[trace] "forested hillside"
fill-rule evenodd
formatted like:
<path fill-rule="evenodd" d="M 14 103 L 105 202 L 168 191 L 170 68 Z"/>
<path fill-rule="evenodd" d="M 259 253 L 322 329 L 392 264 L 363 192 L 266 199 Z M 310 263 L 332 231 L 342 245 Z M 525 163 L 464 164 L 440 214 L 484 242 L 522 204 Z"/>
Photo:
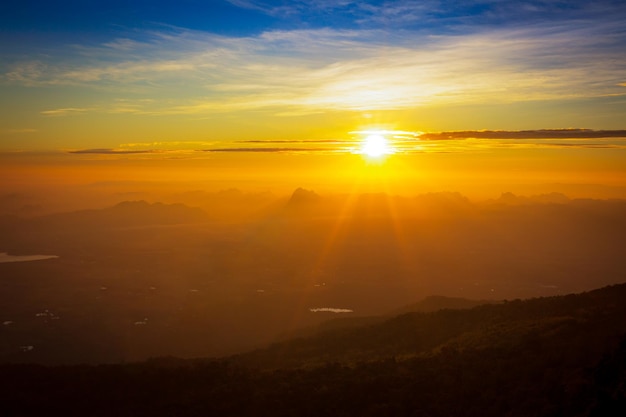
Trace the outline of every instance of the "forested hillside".
<path fill-rule="evenodd" d="M 3 387 L 0 396 L 5 416 L 45 415 L 132 416 L 185 415 L 259 416 L 622 416 L 626 410 L 626 285 L 617 285 L 581 294 L 526 300 L 516 300 L 497 305 L 483 305 L 470 310 L 443 310 L 431 313 L 408 313 L 372 325 L 332 330 L 311 338 L 288 341 L 263 350 L 225 359 L 184 360 L 165 357 L 140 363 L 92 366 L 47 367 L 36 365 L 3 365 L 0 370 Z"/>

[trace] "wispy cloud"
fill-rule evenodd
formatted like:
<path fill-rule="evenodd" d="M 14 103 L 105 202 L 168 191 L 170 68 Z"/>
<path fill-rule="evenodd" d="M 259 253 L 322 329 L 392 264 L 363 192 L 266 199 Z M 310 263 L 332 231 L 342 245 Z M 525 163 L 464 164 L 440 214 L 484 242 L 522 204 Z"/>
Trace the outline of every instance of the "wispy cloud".
<path fill-rule="evenodd" d="M 216 145 L 219 142 L 205 141 L 175 141 L 170 141 L 137 142 L 120 144 L 118 149 L 127 150 L 186 150 L 201 149 Z"/>
<path fill-rule="evenodd" d="M 90 110 L 92 110 L 88 108 L 58 108 L 60 109 L 55 109 L 42 111 L 39 113 L 45 116 L 66 116 L 74 114 L 79 114 L 84 113 Z"/>
<path fill-rule="evenodd" d="M 493 131 L 489 130 L 477 131 L 461 131 L 445 132 L 423 133 L 419 135 L 419 140 L 453 140 L 473 138 L 490 139 L 564 139 L 587 138 L 626 138 L 626 130 L 603 130 L 581 129 L 540 129 L 538 130 L 508 131 Z"/>
<path fill-rule="evenodd" d="M 140 154 L 153 153 L 158 152 L 153 150 L 124 150 L 103 148 L 101 149 L 88 149 L 76 150 L 68 151 L 68 153 L 77 154 L 97 154 L 112 155 L 135 154 Z"/>
<path fill-rule="evenodd" d="M 544 129 L 542 130 L 508 131 L 480 131 L 412 132 L 389 131 L 385 136 L 394 154 L 435 153 L 455 153 L 482 152 L 487 149 L 541 149 L 558 148 L 581 149 L 626 149 L 626 130 L 556 129 Z M 145 142 L 121 144 L 116 148 L 104 148 L 71 150 L 66 152 L 78 155 L 109 155 L 126 157 L 148 155 L 183 158 L 202 158 L 213 153 L 267 153 L 314 154 L 362 153 L 363 140 L 368 135 L 367 131 L 352 132 L 356 137 L 348 140 L 249 140 L 225 142 L 221 141 L 209 142 L 182 141 L 178 142 Z M 379 134 L 384 131 L 375 131 Z"/>
<path fill-rule="evenodd" d="M 354 140 L 347 140 L 329 139 L 327 140 L 246 140 L 234 141 L 237 143 L 271 143 L 275 144 L 280 143 L 289 143 L 310 144 L 321 144 L 319 143 L 332 144 L 354 143 Z"/>
<path fill-rule="evenodd" d="M 292 21 L 296 19 L 308 20 L 324 17 L 327 24 L 335 26 L 339 23 L 350 25 L 405 28 L 406 27 L 431 27 L 434 21 L 436 25 L 442 22 L 448 27 L 466 24 L 499 24 L 514 22 L 525 24 L 536 21 L 553 21 L 565 18 L 571 19 L 588 17 L 598 14 L 614 13 L 623 14 L 625 10 L 622 3 L 612 0 L 599 0 L 592 3 L 584 0 L 557 1 L 545 0 L 522 1 L 516 0 L 467 0 L 452 2 L 444 0 L 324 0 L 228 0 L 232 5 L 259 12 L 278 18 Z"/>
<path fill-rule="evenodd" d="M 175 28 L 161 28 L 126 38 L 114 39 L 97 46 L 75 46 L 68 53 L 52 58 L 12 63 L 2 77 L 4 82 L 32 86 L 74 87 L 107 90 L 91 107 L 64 107 L 41 111 L 44 116 L 63 116 L 90 111 L 149 115 L 204 114 L 253 110 L 264 110 L 280 115 L 306 114 L 325 111 L 403 109 L 446 104 L 515 102 L 533 100 L 560 100 L 625 95 L 623 75 L 626 71 L 625 36 L 620 16 L 608 17 L 598 22 L 539 22 L 526 26 L 486 27 L 457 22 L 454 30 L 442 33 L 390 29 L 380 25 L 375 29 L 338 30 L 326 28 L 299 30 L 271 30 L 249 37 L 232 37 Z M 422 12 L 417 2 L 407 1 L 358 4 L 352 1 L 315 3 L 308 1 L 278 3 L 232 0 L 233 4 L 272 13 L 296 11 L 309 6 L 321 10 L 352 8 L 369 17 Z M 435 2 L 428 13 L 433 14 L 442 3 Z M 495 13 L 497 2 L 484 1 Z M 547 3 L 535 6 L 544 9 Z"/>
<path fill-rule="evenodd" d="M 298 153 L 321 152 L 337 151 L 339 149 L 323 148 L 322 147 L 316 148 L 308 148 L 286 147 L 234 147 L 232 148 L 221 148 L 207 149 L 203 151 L 208 152 L 247 152 L 270 153 L 279 153 L 283 152 L 288 153 Z"/>

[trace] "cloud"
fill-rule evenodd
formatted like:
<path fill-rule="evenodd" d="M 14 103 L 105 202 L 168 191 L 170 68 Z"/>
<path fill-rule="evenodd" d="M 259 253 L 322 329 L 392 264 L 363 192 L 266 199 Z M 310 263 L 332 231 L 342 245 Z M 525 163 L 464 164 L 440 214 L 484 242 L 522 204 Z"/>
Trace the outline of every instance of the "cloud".
<path fill-rule="evenodd" d="M 360 111 L 402 109 L 451 104 L 502 103 L 536 100 L 563 100 L 600 97 L 623 94 L 623 75 L 626 70 L 625 37 L 621 14 L 607 14 L 600 20 L 572 20 L 538 21 L 531 25 L 514 24 L 497 26 L 473 24 L 449 12 L 450 25 L 445 29 L 421 28 L 417 30 L 399 29 L 390 24 L 343 29 L 320 28 L 289 30 L 268 30 L 253 36 L 233 37 L 177 28 L 163 28 L 135 33 L 132 37 L 113 39 L 96 46 L 77 45 L 44 60 L 9 63 L 10 69 L 3 76 L 4 82 L 29 86 L 75 87 L 116 94 L 118 98 L 109 100 L 106 95 L 93 94 L 99 101 L 89 108 L 67 107 L 43 111 L 41 115 L 58 116 L 91 111 L 151 115 L 192 115 L 257 110 L 285 116 L 332 111 Z M 430 1 L 428 11 L 422 10 L 415 1 L 384 2 L 322 1 L 275 2 L 232 0 L 235 5 L 268 13 L 303 13 L 308 7 L 323 13 L 349 9 L 350 16 L 379 19 L 425 13 L 434 18 L 444 3 Z M 463 2 L 464 7 L 481 4 L 495 13 L 506 14 L 514 3 L 485 1 L 481 3 Z M 549 3 L 534 3 L 536 10 L 547 10 Z"/>
<path fill-rule="evenodd" d="M 38 61 L 25 61 L 13 65 L 11 70 L 3 74 L 2 78 L 8 82 L 22 84 L 28 86 L 32 86 L 39 85 L 39 80 L 40 80 L 46 77 L 47 69 L 45 63 Z"/>
<path fill-rule="evenodd" d="M 292 18 L 299 15 L 310 15 L 313 13 L 324 13 L 335 12 L 338 10 L 343 10 L 348 11 L 353 14 L 358 11 L 358 5 L 365 2 L 359 2 L 351 0 L 300 0 L 296 1 L 282 0 L 275 1 L 255 0 L 226 0 L 230 3 L 238 7 L 258 11 L 272 16 Z"/>
<path fill-rule="evenodd" d="M 422 133 L 415 142 L 402 142 L 394 146 L 401 152 L 405 153 L 424 152 L 480 152 L 486 149 L 512 149 L 516 150 L 529 149 L 537 150 L 542 149 L 567 148 L 572 149 L 626 149 L 626 130 L 559 129 L 544 129 L 540 130 L 510 131 L 474 131 L 434 132 Z"/>
<path fill-rule="evenodd" d="M 248 152 L 271 153 L 276 153 L 285 152 L 294 153 L 294 152 L 298 153 L 302 152 L 306 153 L 313 152 L 321 152 L 336 151 L 340 149 L 320 148 L 303 148 L 271 147 L 243 147 L 239 148 L 223 148 L 207 149 L 203 152 Z"/>
<path fill-rule="evenodd" d="M 129 154 L 140 154 L 153 153 L 158 152 L 153 150 L 120 150 L 103 148 L 101 149 L 87 149 L 68 151 L 68 153 L 77 154 L 108 154 L 112 155 Z"/>
<path fill-rule="evenodd" d="M 140 149 L 153 151 L 158 150 L 181 150 L 200 149 L 208 146 L 212 146 L 219 142 L 207 141 L 171 141 L 162 141 L 144 142 L 124 143 L 117 146 L 122 149 L 127 148 L 131 150 L 136 150 Z"/>
<path fill-rule="evenodd" d="M 280 0 L 276 1 L 260 0 L 226 0 L 238 7 L 259 12 L 290 22 L 300 20 L 306 23 L 319 19 L 324 21 L 326 25 L 336 27 L 339 23 L 345 26 L 413 28 L 431 27 L 443 21 L 446 28 L 467 24 L 481 25 L 492 24 L 499 25 L 510 22 L 525 24 L 537 21 L 552 22 L 566 18 L 572 19 L 589 17 L 599 14 L 613 13 L 624 15 L 624 5 L 611 0 L 599 0 L 592 3 L 582 0 L 561 1 L 539 0 L 530 1 L 508 0 L 468 0 L 453 2 L 442 0 L 341 0 Z"/>
<path fill-rule="evenodd" d="M 235 143 L 334 143 L 338 144 L 345 143 L 352 143 L 355 141 L 347 140 L 330 139 L 328 140 L 240 140 Z"/>
<path fill-rule="evenodd" d="M 626 146 L 622 145 L 608 144 L 596 144 L 582 143 L 584 144 L 576 143 L 554 143 L 550 144 L 543 144 L 543 147 L 561 147 L 570 148 L 593 149 L 626 149 Z M 539 147 L 540 145 L 536 146 Z"/>
<path fill-rule="evenodd" d="M 198 146 L 196 142 L 189 142 L 186 147 L 184 144 L 175 144 L 163 143 L 163 147 L 159 149 L 115 149 L 103 148 L 72 150 L 67 152 L 71 154 L 88 154 L 111 155 L 153 154 L 155 153 L 168 154 L 179 152 L 194 152 L 194 148 Z M 330 152 L 335 152 L 341 150 L 341 148 L 316 147 L 316 148 L 280 147 L 231 147 L 229 148 L 221 148 L 203 149 L 198 151 L 205 152 L 223 152 L 227 153 L 231 152 L 274 153 L 279 153 L 283 152 L 288 153 Z M 133 144 L 133 146 L 140 146 L 143 144 Z M 124 144 L 122 147 L 129 146 Z M 266 143 L 272 143 L 271 141 Z M 172 149 L 173 147 L 178 149 Z"/>
<path fill-rule="evenodd" d="M 84 113 L 92 109 L 84 108 L 61 108 L 57 109 L 49 110 L 42 111 L 39 113 L 45 116 L 65 116 L 75 114 L 79 114 Z"/>
<path fill-rule="evenodd" d="M 477 131 L 461 131 L 445 132 L 423 133 L 419 136 L 419 140 L 453 140 L 474 138 L 483 139 L 564 139 L 587 138 L 626 138 L 626 130 L 602 130 L 580 129 L 541 129 L 539 130 L 507 131 L 493 131 L 489 130 Z"/>

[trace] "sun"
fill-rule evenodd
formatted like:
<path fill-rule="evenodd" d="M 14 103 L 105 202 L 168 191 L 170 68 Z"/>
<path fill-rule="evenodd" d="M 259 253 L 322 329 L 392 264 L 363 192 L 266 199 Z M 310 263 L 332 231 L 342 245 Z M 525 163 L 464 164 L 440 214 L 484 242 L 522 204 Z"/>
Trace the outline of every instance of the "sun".
<path fill-rule="evenodd" d="M 361 144 L 361 153 L 371 158 L 379 158 L 387 154 L 392 153 L 392 150 L 387 139 L 383 136 L 378 134 L 373 134 L 364 138 Z"/>

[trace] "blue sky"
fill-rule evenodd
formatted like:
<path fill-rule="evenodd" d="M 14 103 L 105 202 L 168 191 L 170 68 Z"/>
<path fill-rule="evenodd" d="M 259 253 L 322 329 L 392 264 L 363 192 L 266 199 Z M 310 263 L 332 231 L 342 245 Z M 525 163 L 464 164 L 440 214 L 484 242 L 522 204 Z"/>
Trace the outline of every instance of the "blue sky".
<path fill-rule="evenodd" d="M 216 0 L 203 1 L 195 0 L 163 1 L 136 0 L 122 1 L 116 0 L 36 1 L 25 0 L 8 2 L 0 7 L 2 28 L 5 33 L 56 33 L 69 35 L 79 33 L 95 35 L 106 33 L 116 33 L 134 28 L 144 28 L 159 24 L 174 25 L 191 29 L 206 30 L 222 33 L 236 33 L 241 34 L 251 31 L 257 31 L 271 24 L 274 19 L 257 11 L 239 7 L 226 1 Z M 236 25 L 236 21 L 246 21 L 243 25 Z"/>
<path fill-rule="evenodd" d="M 477 25 L 519 25 L 543 22 L 598 23 L 624 17 L 624 2 L 615 0 L 587 1 L 558 1 L 466 0 L 454 1 L 424 0 L 374 1 L 327 0 L 273 1 L 241 0 L 189 0 L 167 1 L 141 0 L 83 0 L 43 1 L 24 0 L 5 2 L 0 7 L 0 24 L 5 35 L 16 33 L 92 33 L 113 32 L 133 28 L 143 28 L 156 24 L 164 24 L 225 34 L 249 35 L 270 29 L 309 29 L 323 27 L 359 29 L 383 28 L 391 31 L 399 29 L 426 30 L 435 33 L 458 31 Z"/>

